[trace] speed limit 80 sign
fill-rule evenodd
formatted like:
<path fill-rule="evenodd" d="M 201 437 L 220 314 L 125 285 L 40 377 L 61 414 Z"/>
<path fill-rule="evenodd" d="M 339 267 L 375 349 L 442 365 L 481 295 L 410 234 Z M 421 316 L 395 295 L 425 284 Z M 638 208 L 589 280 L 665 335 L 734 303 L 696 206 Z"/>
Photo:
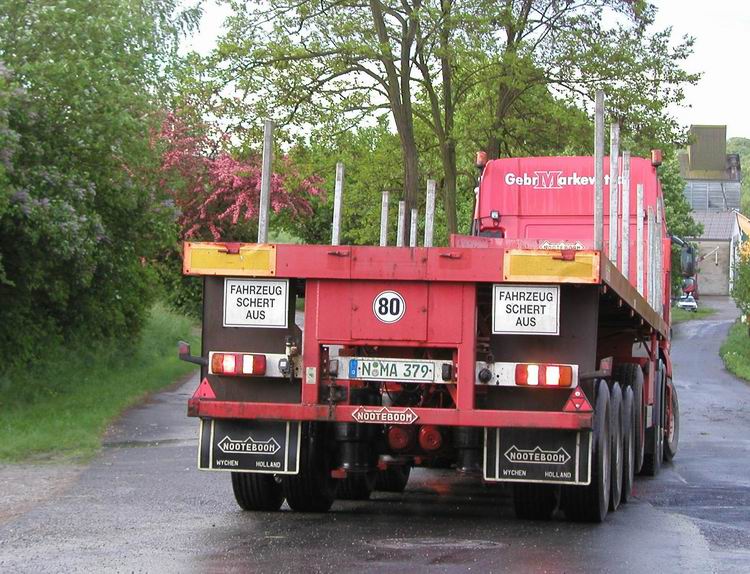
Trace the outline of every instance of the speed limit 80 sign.
<path fill-rule="evenodd" d="M 389 290 L 380 293 L 374 298 L 372 307 L 374 315 L 380 321 L 388 324 L 397 322 L 403 317 L 406 309 L 406 304 L 402 295 L 395 291 Z"/>

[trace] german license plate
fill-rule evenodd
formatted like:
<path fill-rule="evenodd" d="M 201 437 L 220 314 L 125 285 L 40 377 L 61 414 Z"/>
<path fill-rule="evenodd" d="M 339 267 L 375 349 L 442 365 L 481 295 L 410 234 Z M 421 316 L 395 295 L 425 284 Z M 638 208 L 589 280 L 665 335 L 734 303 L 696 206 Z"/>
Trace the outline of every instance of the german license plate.
<path fill-rule="evenodd" d="M 349 359 L 349 378 L 354 379 L 384 381 L 413 382 L 435 382 L 435 363 L 428 361 L 418 361 L 383 359 Z"/>

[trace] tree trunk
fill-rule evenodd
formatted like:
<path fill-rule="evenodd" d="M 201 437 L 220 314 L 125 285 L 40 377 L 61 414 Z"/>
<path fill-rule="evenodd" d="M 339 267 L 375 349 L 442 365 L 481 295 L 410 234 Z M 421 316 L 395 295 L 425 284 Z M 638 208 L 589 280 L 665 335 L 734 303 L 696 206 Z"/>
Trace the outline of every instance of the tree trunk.
<path fill-rule="evenodd" d="M 419 185 L 418 156 L 417 147 L 413 132 L 408 129 L 398 131 L 401 141 L 404 169 L 404 199 L 406 203 L 404 244 L 408 246 L 411 217 L 411 209 L 417 206 L 418 189 Z"/>
<path fill-rule="evenodd" d="M 444 206 L 447 219 L 447 226 L 449 234 L 457 232 L 456 194 L 457 180 L 456 153 L 454 140 L 450 140 L 441 146 L 442 161 L 444 173 L 443 194 Z"/>

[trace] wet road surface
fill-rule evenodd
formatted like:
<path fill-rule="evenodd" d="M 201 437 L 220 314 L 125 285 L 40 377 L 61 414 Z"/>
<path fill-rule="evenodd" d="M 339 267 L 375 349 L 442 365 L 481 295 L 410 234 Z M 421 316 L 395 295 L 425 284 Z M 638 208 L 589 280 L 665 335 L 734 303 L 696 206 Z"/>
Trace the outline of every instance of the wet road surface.
<path fill-rule="evenodd" d="M 337 501 L 327 515 L 295 514 L 284 507 L 280 513 L 244 513 L 234 504 L 228 473 L 196 471 L 197 422 L 184 416 L 186 403 L 197 381 L 154 397 L 150 402 L 128 412 L 109 435 L 103 452 L 67 490 L 0 525 L 0 572 L 329 572 L 334 571 L 429 572 L 750 572 L 750 386 L 725 372 L 717 351 L 737 311 L 724 299 L 707 303 L 722 310 L 710 320 L 692 322 L 675 327 L 673 355 L 682 416 L 680 453 L 673 464 L 666 464 L 657 479 L 637 478 L 635 498 L 599 525 L 572 524 L 558 516 L 546 524 L 515 520 L 508 494 L 499 486 L 485 486 L 449 471 L 416 470 L 404 495 L 376 493 L 369 502 Z"/>

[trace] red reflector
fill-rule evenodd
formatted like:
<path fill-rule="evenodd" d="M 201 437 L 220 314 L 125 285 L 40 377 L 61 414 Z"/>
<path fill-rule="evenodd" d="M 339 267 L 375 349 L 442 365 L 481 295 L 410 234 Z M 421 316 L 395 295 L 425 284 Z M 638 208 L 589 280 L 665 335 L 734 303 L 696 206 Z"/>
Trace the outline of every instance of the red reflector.
<path fill-rule="evenodd" d="M 419 443 L 422 449 L 430 451 L 440 449 L 442 445 L 442 435 L 440 431 L 437 427 L 430 425 L 424 425 L 419 432 Z"/>
<path fill-rule="evenodd" d="M 592 412 L 593 408 L 587 399 L 584 393 L 579 389 L 575 389 L 571 394 L 568 400 L 563 407 L 563 412 Z"/>
<path fill-rule="evenodd" d="M 528 379 L 527 364 L 517 364 L 515 372 L 515 381 L 517 385 L 526 385 Z"/>
<path fill-rule="evenodd" d="M 387 438 L 390 448 L 395 451 L 399 451 L 407 449 L 412 441 L 412 433 L 410 429 L 399 426 L 391 426 L 387 432 Z"/>

